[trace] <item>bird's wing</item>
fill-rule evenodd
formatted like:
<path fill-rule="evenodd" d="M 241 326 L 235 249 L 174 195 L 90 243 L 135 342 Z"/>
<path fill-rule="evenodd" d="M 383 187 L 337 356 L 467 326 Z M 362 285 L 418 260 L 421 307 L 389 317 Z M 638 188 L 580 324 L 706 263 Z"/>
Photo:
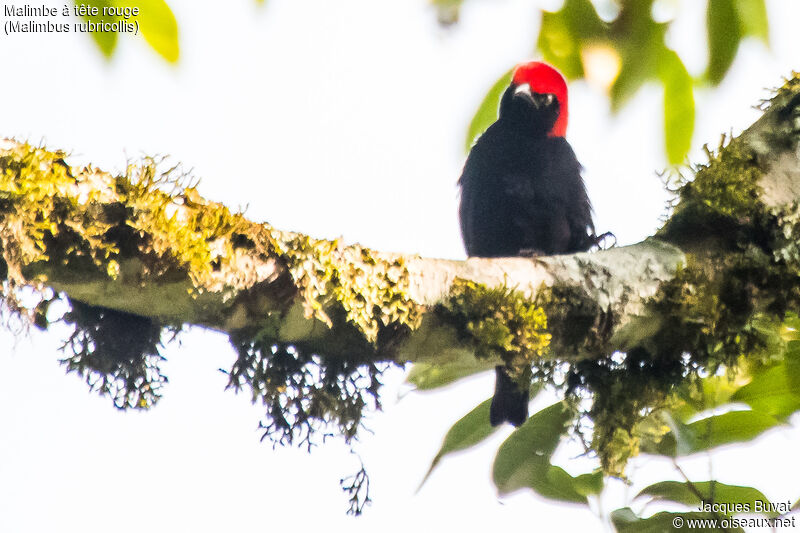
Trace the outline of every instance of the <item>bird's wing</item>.
<path fill-rule="evenodd" d="M 592 208 L 582 176 L 582 167 L 578 161 L 571 146 L 563 137 L 552 139 L 551 149 L 554 157 L 549 159 L 552 165 L 548 173 L 549 178 L 556 186 L 555 195 L 563 206 L 565 218 L 569 228 L 569 241 L 563 252 L 568 253 L 588 250 L 594 241 L 590 238 L 594 235 L 594 225 L 592 219 Z"/>

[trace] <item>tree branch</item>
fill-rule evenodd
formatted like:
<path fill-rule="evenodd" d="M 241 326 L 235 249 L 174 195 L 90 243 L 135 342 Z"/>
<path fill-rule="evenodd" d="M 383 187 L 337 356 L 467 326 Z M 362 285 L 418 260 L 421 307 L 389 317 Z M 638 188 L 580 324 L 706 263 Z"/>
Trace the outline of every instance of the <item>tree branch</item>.
<path fill-rule="evenodd" d="M 433 311 L 447 296 L 455 279 L 465 279 L 489 286 L 505 285 L 533 298 L 544 287 L 570 286 L 579 290 L 603 312 L 615 318 L 603 341 L 605 350 L 625 350 L 640 343 L 650 324 L 661 320 L 647 304 L 664 284 L 687 262 L 687 252 L 701 258 L 725 249 L 724 239 L 703 227 L 709 222 L 683 200 L 660 235 L 635 245 L 603 251 L 555 257 L 493 259 L 443 260 L 376 252 L 359 246 L 319 240 L 255 223 L 221 205 L 202 198 L 175 168 L 160 172 L 158 160 L 130 166 L 125 175 L 116 176 L 93 169 L 68 167 L 65 154 L 6 139 L 0 146 L 0 214 L 0 239 L 12 289 L 27 285 L 52 287 L 73 299 L 174 324 L 195 324 L 226 332 L 267 327 L 276 340 L 332 351 L 351 349 L 352 333 L 332 326 L 332 315 L 343 314 L 375 350 L 375 356 L 402 362 L 455 357 L 474 351 L 471 343 Z M 799 91 L 796 77 L 779 92 L 760 120 L 720 151 L 720 159 L 730 152 L 747 153 L 750 167 L 758 172 L 754 201 L 773 213 L 794 205 L 800 197 L 800 160 L 797 149 Z M 398 324 L 408 326 L 410 332 L 387 341 L 377 335 Z M 559 331 L 558 316 L 550 316 L 549 329 Z M 553 338 L 555 348 L 565 343 Z"/>

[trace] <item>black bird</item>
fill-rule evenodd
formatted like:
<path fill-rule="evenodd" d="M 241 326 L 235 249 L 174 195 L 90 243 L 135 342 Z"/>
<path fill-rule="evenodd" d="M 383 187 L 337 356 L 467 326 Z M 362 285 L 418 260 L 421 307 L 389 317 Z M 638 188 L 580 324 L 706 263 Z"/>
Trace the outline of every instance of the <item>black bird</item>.
<path fill-rule="evenodd" d="M 461 196 L 459 213 L 462 237 L 469 257 L 499 257 L 566 254 L 587 250 L 599 241 L 594 234 L 591 206 L 581 174 L 582 168 L 565 137 L 568 113 L 566 81 L 558 71 L 546 63 L 534 61 L 519 65 L 501 99 L 498 120 L 483 133 L 471 150 L 460 178 Z M 529 384 L 520 385 L 502 364 L 496 368 L 496 387 L 490 413 L 490 423 L 495 426 L 507 421 L 517 427 L 528 418 Z"/>

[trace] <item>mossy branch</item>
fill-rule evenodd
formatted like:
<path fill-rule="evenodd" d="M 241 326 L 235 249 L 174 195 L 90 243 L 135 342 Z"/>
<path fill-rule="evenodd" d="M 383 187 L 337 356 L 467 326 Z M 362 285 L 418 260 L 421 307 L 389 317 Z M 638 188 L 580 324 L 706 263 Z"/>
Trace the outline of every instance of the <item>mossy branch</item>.
<path fill-rule="evenodd" d="M 623 349 L 638 342 L 644 325 L 654 318 L 645 307 L 662 283 L 673 278 L 689 253 L 723 250 L 727 227 L 710 219 L 724 217 L 740 220 L 758 210 L 779 211 L 793 206 L 800 197 L 800 163 L 796 149 L 799 93 L 796 79 L 781 90 L 759 121 L 719 151 L 707 168 L 709 195 L 682 200 L 660 234 L 639 244 L 596 252 L 554 257 L 494 259 L 444 260 L 377 252 L 357 245 L 315 239 L 253 222 L 221 205 L 204 199 L 176 168 L 161 172 L 157 161 L 148 159 L 117 177 L 90 167 L 74 168 L 67 165 L 65 154 L 6 139 L 0 146 L 0 242 L 12 286 L 49 286 L 75 300 L 175 324 L 194 324 L 230 333 L 246 329 L 269 329 L 274 339 L 326 350 L 348 350 L 354 336 L 350 330 L 331 328 L 331 315 L 339 313 L 362 335 L 360 348 L 373 346 L 376 357 L 402 362 L 445 357 L 448 351 L 470 348 L 456 341 L 452 329 L 429 311 L 446 298 L 454 281 L 462 279 L 489 286 L 507 286 L 532 296 L 543 287 L 569 285 L 577 288 L 603 312 L 614 316 L 613 325 L 606 333 L 610 348 Z M 721 168 L 726 159 L 735 160 L 735 166 Z M 556 345 L 577 340 L 553 338 Z M 699 179 L 686 186 L 696 189 Z M 550 316 L 551 329 L 559 327 Z M 400 335 L 404 327 L 414 332 Z"/>
<path fill-rule="evenodd" d="M 442 365 L 478 355 L 488 365 L 500 360 L 519 366 L 535 360 L 572 363 L 567 388 L 584 387 L 605 397 L 594 406 L 608 405 L 613 353 L 629 353 L 640 369 L 652 363 L 654 373 L 671 376 L 668 384 L 643 385 L 631 414 L 650 406 L 653 394 L 687 375 L 679 362 L 683 353 L 693 353 L 692 364 L 704 367 L 728 364 L 761 342 L 750 326 L 760 316 L 776 317 L 800 305 L 800 152 L 800 81 L 795 75 L 763 107 L 764 115 L 740 136 L 722 143 L 706 164 L 696 167 L 694 179 L 679 182 L 673 214 L 658 234 L 638 244 L 602 251 L 554 257 L 450 260 L 387 253 L 279 230 L 200 197 L 194 185 L 175 168 L 162 170 L 163 162 L 147 159 L 117 176 L 90 167 L 70 167 L 66 154 L 11 140 L 0 141 L 0 240 L 5 277 L 4 296 L 11 309 L 30 314 L 38 324 L 46 323 L 46 306 L 27 310 L 18 295 L 25 287 L 50 288 L 76 302 L 141 317 L 163 326 L 198 325 L 229 333 L 240 357 L 231 373 L 231 387 L 251 386 L 255 398 L 267 403 L 272 421 L 265 432 L 292 441 L 292 431 L 309 419 L 337 422 L 346 438 L 354 437 L 367 391 L 377 404 L 378 364 L 416 362 Z M 609 421 L 609 427 L 631 427 L 632 419 Z M 159 339 L 149 338 L 146 352 L 152 354 Z M 318 375 L 308 370 L 309 365 L 321 365 Z M 478 301 L 482 309 L 464 308 Z M 105 312 L 91 312 L 100 321 Z"/>
<path fill-rule="evenodd" d="M 90 167 L 68 167 L 65 154 L 6 139 L 0 147 L 0 237 L 8 273 L 6 298 L 11 300 L 19 287 L 50 287 L 74 300 L 172 324 L 198 325 L 233 334 L 246 330 L 268 331 L 272 340 L 300 345 L 332 355 L 355 350 L 373 352 L 374 359 L 401 362 L 448 357 L 448 352 L 471 349 L 450 325 L 430 311 L 445 300 L 456 280 L 469 280 L 485 286 L 509 286 L 531 297 L 542 287 L 564 284 L 579 286 L 604 310 L 613 310 L 622 320 L 635 317 L 662 282 L 670 279 L 684 258 L 680 249 L 653 238 L 637 245 L 599 252 L 548 258 L 470 259 L 466 261 L 432 259 L 373 251 L 361 246 L 316 239 L 247 220 L 222 205 L 202 199 L 193 186 L 186 186 L 175 168 L 162 173 L 153 159 L 130 167 L 125 175 L 115 176 Z M 332 327 L 335 316 L 341 319 L 343 327 Z"/>

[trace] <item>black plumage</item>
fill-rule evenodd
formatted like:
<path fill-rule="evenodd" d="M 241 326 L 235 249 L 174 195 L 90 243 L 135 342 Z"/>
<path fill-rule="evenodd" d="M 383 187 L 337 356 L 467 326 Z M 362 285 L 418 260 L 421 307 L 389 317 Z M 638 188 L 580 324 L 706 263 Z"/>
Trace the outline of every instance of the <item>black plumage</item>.
<path fill-rule="evenodd" d="M 590 203 L 581 174 L 581 167 L 570 145 L 563 136 L 552 133 L 560 112 L 561 102 L 566 100 L 566 85 L 562 86 L 564 94 L 531 91 L 529 84 L 512 83 L 501 99 L 499 118 L 475 143 L 465 164 L 459 183 L 461 188 L 460 219 L 462 236 L 468 255 L 472 257 L 497 257 L 564 254 L 588 250 L 597 240 L 594 233 Z M 497 425 L 507 420 L 517 427 L 528 417 L 528 387 L 511 378 L 505 367 L 501 364 L 497 369 L 496 388 L 491 410 L 491 424 Z"/>

